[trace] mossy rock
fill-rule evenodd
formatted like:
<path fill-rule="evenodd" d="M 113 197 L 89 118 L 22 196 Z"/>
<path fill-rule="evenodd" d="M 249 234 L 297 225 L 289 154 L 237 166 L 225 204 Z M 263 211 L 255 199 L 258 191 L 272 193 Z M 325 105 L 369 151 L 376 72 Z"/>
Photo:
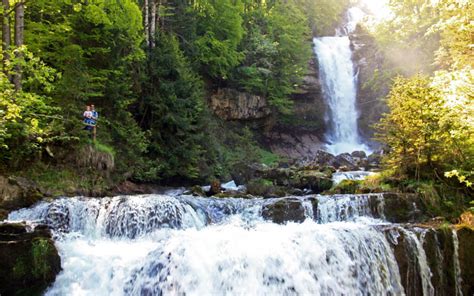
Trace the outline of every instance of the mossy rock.
<path fill-rule="evenodd" d="M 333 183 L 330 177 L 328 177 L 327 173 L 313 170 L 303 170 L 295 173 L 292 177 L 290 181 L 290 186 L 295 188 L 302 189 L 309 189 L 316 193 L 320 193 L 324 191 L 328 190 L 332 187 Z"/>
<path fill-rule="evenodd" d="M 353 194 L 360 193 L 359 191 L 360 189 L 361 181 L 355 180 L 343 180 L 338 184 L 336 185 L 334 189 L 331 190 L 331 192 L 341 194 Z"/>
<path fill-rule="evenodd" d="M 387 220 L 394 223 L 413 222 L 421 222 L 427 220 L 427 217 L 423 214 L 426 213 L 426 206 L 422 198 L 418 194 L 402 193 L 383 193 L 384 204 L 383 209 L 383 213 L 386 219 Z"/>
<path fill-rule="evenodd" d="M 41 295 L 44 291 L 55 279 L 61 268 L 60 258 L 53 242 L 49 231 L 44 227 L 39 227 L 32 232 L 26 232 L 26 225 L 14 224 L 7 223 L 1 225 L 2 233 L 0 237 L 0 295 Z"/>
<path fill-rule="evenodd" d="M 275 186 L 272 181 L 265 179 L 255 179 L 250 181 L 247 185 L 247 193 L 256 196 L 266 197 L 283 196 L 285 195 L 285 191 L 280 187 L 279 186 Z"/>
<path fill-rule="evenodd" d="M 285 198 L 275 202 L 264 205 L 262 211 L 262 215 L 265 219 L 270 220 L 275 223 L 282 224 L 290 221 L 295 222 L 303 222 L 305 219 L 305 210 L 301 200 L 294 198 Z"/>

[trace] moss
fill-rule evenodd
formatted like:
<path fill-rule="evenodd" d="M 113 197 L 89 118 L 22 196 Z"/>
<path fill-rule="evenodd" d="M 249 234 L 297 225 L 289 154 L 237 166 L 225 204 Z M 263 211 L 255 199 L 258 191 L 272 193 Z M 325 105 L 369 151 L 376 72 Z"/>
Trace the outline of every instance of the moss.
<path fill-rule="evenodd" d="M 51 272 L 51 267 L 48 258 L 53 254 L 54 250 L 51 245 L 51 242 L 46 239 L 40 238 L 36 238 L 38 239 L 33 240 L 32 247 L 32 260 L 33 264 L 32 269 L 32 273 L 34 277 L 40 279 L 40 278 L 44 279 L 48 277 Z"/>
<path fill-rule="evenodd" d="M 94 143 L 94 147 L 96 151 L 100 152 L 107 153 L 115 157 L 116 153 L 113 147 L 107 145 L 99 142 L 100 141 L 95 141 Z"/>
<path fill-rule="evenodd" d="M 262 196 L 266 197 L 275 196 L 284 196 L 286 195 L 286 191 L 280 186 L 275 186 L 272 181 L 271 181 L 267 179 L 255 179 L 250 181 L 247 185 L 247 193 L 248 193 L 255 196 Z"/>
<path fill-rule="evenodd" d="M 269 151 L 262 149 L 260 149 L 259 152 L 260 158 L 260 162 L 268 166 L 273 166 L 275 165 L 282 160 L 280 156 Z"/>
<path fill-rule="evenodd" d="M 29 270 L 27 261 L 29 261 L 23 256 L 21 256 L 16 259 L 15 264 L 13 267 L 13 277 L 17 279 L 19 279 L 23 278 L 27 276 Z"/>
<path fill-rule="evenodd" d="M 331 190 L 332 193 L 345 194 L 353 194 L 358 193 L 360 185 L 362 184 L 361 181 L 351 180 L 343 180 L 332 189 Z"/>

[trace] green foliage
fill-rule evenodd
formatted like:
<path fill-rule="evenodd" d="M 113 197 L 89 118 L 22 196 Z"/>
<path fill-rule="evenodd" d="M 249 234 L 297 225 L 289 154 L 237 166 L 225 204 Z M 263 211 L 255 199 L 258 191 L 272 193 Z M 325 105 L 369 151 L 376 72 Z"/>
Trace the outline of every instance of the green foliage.
<path fill-rule="evenodd" d="M 58 76 L 55 70 L 47 66 L 24 47 L 11 51 L 10 56 L 16 56 L 5 65 L 4 72 L 0 73 L 0 152 L 3 156 L 1 161 L 5 164 L 15 167 L 24 159 L 43 149 L 49 144 L 64 139 L 63 131 L 62 118 L 60 113 L 61 109 L 52 105 L 52 98 L 49 96 L 54 88 L 54 81 Z M 15 73 L 14 69 L 19 64 L 23 70 L 23 89 L 15 91 L 7 76 Z"/>
<path fill-rule="evenodd" d="M 308 42 L 310 31 L 307 18 L 296 1 L 277 2 L 272 6 L 256 6 L 246 11 L 244 17 L 246 28 L 246 35 L 239 46 L 245 57 L 242 62 L 234 71 L 232 75 L 232 83 L 246 91 L 262 95 L 268 98 L 271 105 L 275 107 L 282 113 L 290 113 L 292 105 L 289 97 L 296 89 L 305 73 L 308 61 L 311 56 L 311 50 Z"/>
<path fill-rule="evenodd" d="M 237 51 L 237 46 L 240 42 L 243 35 L 242 20 L 241 14 L 243 7 L 240 0 L 234 1 L 228 0 L 212 1 L 206 0 L 193 7 L 197 13 L 197 23 L 196 32 L 198 36 L 194 43 L 196 54 L 195 58 L 202 66 L 202 71 L 205 75 L 209 75 L 213 78 L 226 79 L 231 69 L 237 65 L 243 57 L 241 53 Z"/>
<path fill-rule="evenodd" d="M 192 70 L 188 62 L 179 48 L 178 42 L 174 36 L 164 33 L 159 35 L 155 46 L 149 54 L 147 62 L 147 74 L 143 86 L 142 102 L 140 102 L 142 112 L 141 117 L 142 127 L 146 129 L 149 136 L 150 142 L 147 153 L 149 169 L 141 174 L 140 178 L 151 179 L 167 178 L 173 176 L 179 176 L 187 178 L 197 178 L 199 174 L 199 163 L 204 153 L 206 142 L 202 127 L 205 108 L 203 100 L 203 85 L 199 78 Z"/>
<path fill-rule="evenodd" d="M 298 0 L 297 3 L 304 8 L 304 11 L 309 18 L 310 24 L 314 34 L 317 36 L 329 35 L 333 36 L 336 26 L 341 22 L 343 14 L 345 10 L 349 5 L 349 1 L 347 0 L 338 1 L 328 0 Z"/>
<path fill-rule="evenodd" d="M 444 74 L 438 73 L 434 79 L 418 76 L 411 78 L 396 78 L 387 102 L 391 113 L 386 113 L 378 126 L 380 140 L 387 145 L 389 150 L 384 159 L 385 164 L 402 182 L 397 185 L 407 190 L 411 190 L 403 182 L 427 182 L 423 180 L 436 180 L 440 183 L 434 185 L 435 191 L 431 190 L 427 191 L 415 184 L 416 191 L 433 200 L 437 200 L 442 212 L 451 210 L 457 212 L 462 211 L 462 206 L 474 196 L 471 186 L 466 186 L 472 184 L 472 170 L 474 158 L 473 142 L 474 138 L 474 127 L 471 117 L 465 113 L 465 109 L 472 110 L 473 103 L 464 87 L 445 89 L 438 76 Z M 459 76 L 449 76 L 455 79 L 448 82 L 459 86 Z M 464 77 L 469 81 L 472 77 Z M 456 179 L 449 178 L 456 175 Z"/>
<path fill-rule="evenodd" d="M 247 185 L 247 192 L 252 195 L 257 196 L 267 196 L 272 193 L 277 189 L 273 184 L 272 181 L 265 179 L 254 179 L 256 180 L 251 180 Z"/>
<path fill-rule="evenodd" d="M 448 112 L 440 95 L 434 88 L 430 87 L 428 78 L 417 76 L 411 79 L 406 79 L 398 77 L 395 81 L 387 101 L 390 111 L 381 121 L 378 128 L 382 134 L 380 140 L 389 146 L 390 150 L 386 160 L 388 165 L 403 174 L 419 178 L 422 169 L 434 169 L 435 163 L 439 163 L 444 156 L 448 147 L 444 145 L 449 139 L 449 130 L 442 124 L 442 118 L 447 116 Z"/>
<path fill-rule="evenodd" d="M 278 155 L 266 150 L 262 149 L 261 148 L 259 152 L 260 156 L 260 163 L 262 163 L 268 166 L 273 166 L 277 164 L 281 159 L 282 158 Z"/>
<path fill-rule="evenodd" d="M 51 268 L 48 259 L 51 255 L 51 253 L 55 251 L 51 244 L 53 243 L 46 239 L 40 238 L 36 238 L 38 239 L 33 240 L 31 253 L 32 252 L 33 265 L 31 271 L 34 277 L 40 279 L 45 279 L 50 276 Z"/>

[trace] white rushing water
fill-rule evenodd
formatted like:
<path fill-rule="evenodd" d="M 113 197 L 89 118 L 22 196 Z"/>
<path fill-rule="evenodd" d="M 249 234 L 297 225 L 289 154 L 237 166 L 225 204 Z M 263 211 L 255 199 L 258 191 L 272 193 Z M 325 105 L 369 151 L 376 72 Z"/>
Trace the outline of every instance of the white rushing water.
<path fill-rule="evenodd" d="M 373 217 L 383 217 L 383 194 L 347 195 L 291 197 L 291 201 L 300 203 L 306 220 L 302 223 L 275 224 L 266 219 L 264 213 L 267 207 L 277 205 L 286 199 L 241 199 L 235 198 L 221 199 L 163 195 L 118 196 L 111 198 L 62 198 L 10 213 L 8 220 L 47 224 L 52 230 L 61 258 L 63 269 L 45 295 L 286 295 L 405 295 L 393 247 L 402 233 L 414 258 L 412 270 L 421 278 L 423 295 L 433 295 L 430 272 L 422 245 L 416 234 L 421 231 L 409 230 Z"/>
<path fill-rule="evenodd" d="M 52 288 L 48 290 L 47 295 L 277 295 L 289 294 L 318 295 L 341 295 L 350 291 L 354 295 L 377 295 L 388 292 L 399 295 L 403 292 L 396 262 L 385 235 L 372 226 L 381 222 L 361 216 L 371 217 L 368 202 L 369 196 L 340 196 L 335 203 L 323 196 L 312 196 L 319 200 L 318 219 L 313 219 L 315 214 L 308 199 L 301 198 L 308 219 L 302 224 L 291 223 L 280 225 L 265 221 L 261 215 L 262 207 L 282 199 L 265 200 L 219 199 L 154 195 L 144 195 L 96 199 L 84 198 L 63 198 L 50 203 L 43 202 L 34 207 L 10 213 L 9 220 L 26 220 L 46 223 L 55 230 L 56 243 L 61 256 L 63 269 Z"/>
<path fill-rule="evenodd" d="M 344 180 L 363 180 L 368 177 L 376 175 L 378 173 L 367 171 L 348 171 L 346 172 L 335 172 L 332 177 L 334 184 L 338 184 Z"/>
<path fill-rule="evenodd" d="M 337 154 L 361 150 L 369 152 L 368 147 L 362 143 L 359 137 L 357 121 L 358 117 L 358 112 L 356 107 L 357 85 L 357 78 L 352 60 L 352 52 L 350 46 L 350 41 L 347 34 L 354 30 L 358 21 L 363 17 L 363 13 L 357 8 L 350 8 L 347 14 L 347 21 L 342 27 L 338 29 L 335 36 L 314 38 L 314 49 L 319 65 L 319 74 L 321 79 L 323 94 L 328 106 L 328 111 L 326 115 L 326 119 L 328 123 L 328 129 L 326 136 L 328 141 L 327 150 L 333 154 Z"/>

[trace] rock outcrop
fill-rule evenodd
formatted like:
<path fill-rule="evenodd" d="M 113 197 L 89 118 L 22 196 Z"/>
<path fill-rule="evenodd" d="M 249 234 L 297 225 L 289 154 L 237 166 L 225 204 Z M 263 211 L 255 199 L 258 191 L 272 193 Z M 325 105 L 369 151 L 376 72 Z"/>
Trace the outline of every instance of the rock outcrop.
<path fill-rule="evenodd" d="M 457 231 L 458 240 L 459 242 L 459 248 L 458 252 L 461 272 L 462 278 L 462 289 L 463 295 L 474 295 L 474 229 L 470 227 L 463 227 Z"/>
<path fill-rule="evenodd" d="M 461 290 L 463 295 L 473 295 L 474 289 L 474 275 L 472 269 L 474 262 L 474 231 L 469 228 L 462 228 L 458 230 L 449 227 L 429 226 L 422 228 L 414 228 L 409 225 L 402 226 L 390 226 L 385 229 L 386 236 L 392 247 L 399 268 L 400 276 L 406 296 L 426 295 L 423 290 L 429 290 L 436 295 L 459 295 Z M 423 271 L 419 260 L 426 260 L 428 271 Z M 423 287 L 424 275 L 431 285 Z M 426 256 L 421 256 L 419 252 L 424 252 Z M 456 246 L 456 237 L 458 237 L 458 246 Z M 458 256 L 455 255 L 457 247 Z"/>
<path fill-rule="evenodd" d="M 234 89 L 227 88 L 217 89 L 217 92 L 210 97 L 210 107 L 217 116 L 225 120 L 252 120 L 265 118 L 270 115 L 271 111 L 266 98 L 256 95 L 239 91 Z"/>
<path fill-rule="evenodd" d="M 324 118 L 326 110 L 326 104 L 322 95 L 321 85 L 319 77 L 319 72 L 316 58 L 314 55 L 308 64 L 307 72 L 297 90 L 291 97 L 293 104 L 293 112 L 289 115 L 280 116 L 278 122 L 270 131 L 265 134 L 267 143 L 273 152 L 282 156 L 292 159 L 298 159 L 312 156 L 317 150 L 322 149 L 324 144 L 322 140 L 326 128 L 326 124 Z"/>
<path fill-rule="evenodd" d="M 0 295 L 41 295 L 44 291 L 55 279 L 61 268 L 60 258 L 51 237 L 50 231 L 44 226 L 38 226 L 32 230 L 28 229 L 27 225 L 20 223 L 2 223 L 0 226 Z"/>
<path fill-rule="evenodd" d="M 37 184 L 25 178 L 21 177 L 11 177 L 7 178 L 0 175 L 0 210 L 4 210 L 3 215 L 8 211 L 30 206 L 41 199 L 44 196 Z M 0 211 L 0 219 L 2 215 Z"/>
<path fill-rule="evenodd" d="M 289 197 L 290 198 L 283 198 L 264 205 L 262 209 L 262 215 L 264 219 L 270 220 L 275 223 L 283 224 L 287 222 L 297 222 L 302 223 L 306 218 L 306 212 L 305 208 L 301 199 Z M 311 202 L 313 209 L 313 213 L 316 213 L 317 209 L 317 200 L 313 198 L 307 199 Z"/>

